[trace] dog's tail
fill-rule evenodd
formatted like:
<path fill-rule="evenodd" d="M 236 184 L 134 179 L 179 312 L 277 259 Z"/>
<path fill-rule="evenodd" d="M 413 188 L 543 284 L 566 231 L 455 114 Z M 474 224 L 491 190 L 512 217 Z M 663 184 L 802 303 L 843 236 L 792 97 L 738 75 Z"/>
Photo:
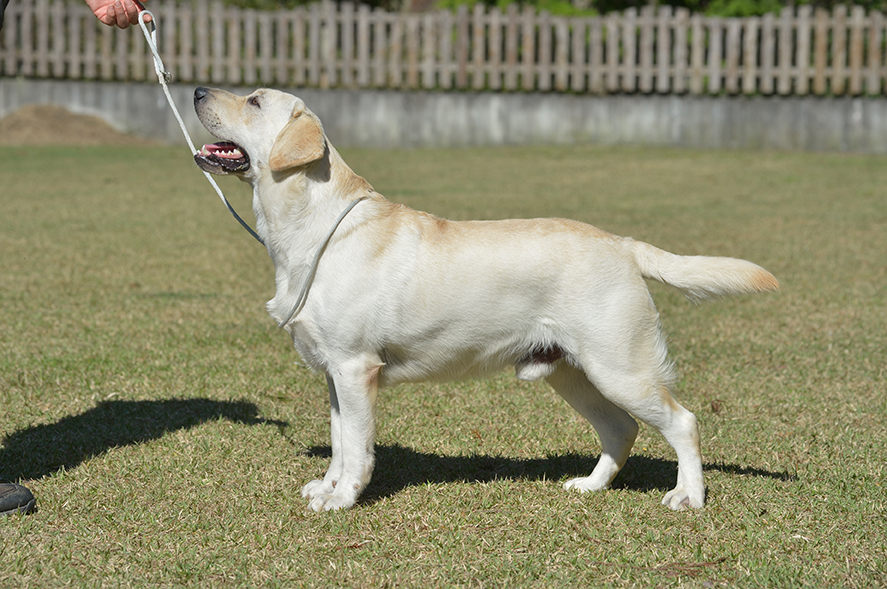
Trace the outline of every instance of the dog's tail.
<path fill-rule="evenodd" d="M 632 240 L 628 242 L 643 277 L 655 280 L 674 287 L 681 291 L 691 301 L 696 302 L 731 295 L 756 293 L 779 290 L 779 284 L 776 278 L 762 267 L 747 261 L 733 258 L 698 256 L 680 256 L 664 251 L 646 243 Z"/>

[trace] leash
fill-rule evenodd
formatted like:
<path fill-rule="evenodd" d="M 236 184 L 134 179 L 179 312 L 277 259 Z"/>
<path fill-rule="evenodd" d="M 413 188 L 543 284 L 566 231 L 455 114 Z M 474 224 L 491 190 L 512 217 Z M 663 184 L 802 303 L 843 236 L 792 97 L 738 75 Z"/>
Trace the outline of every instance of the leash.
<path fill-rule="evenodd" d="M 139 23 L 149 47 L 152 51 L 155 71 L 168 102 L 176 118 L 191 151 L 192 155 L 196 155 L 197 151 L 175 104 L 168 88 L 168 84 L 171 79 L 171 74 L 166 70 L 159 54 L 156 36 L 156 19 L 150 11 L 144 10 L 139 13 Z M 261 244 L 266 245 L 259 235 L 237 214 L 209 172 L 203 171 L 203 173 L 218 195 L 227 209 L 246 231 Z M 149 24 L 144 21 L 145 15 L 150 15 L 152 19 Z M 150 24 L 150 32 L 148 26 Z"/>
<path fill-rule="evenodd" d="M 281 329 L 294 318 L 300 311 L 306 300 L 309 288 L 313 281 L 321 255 L 325 249 L 339 225 L 348 213 L 360 202 L 368 198 L 367 195 L 356 199 L 349 204 L 340 214 L 316 252 L 295 304 L 286 318 L 277 324 Z"/>
<path fill-rule="evenodd" d="M 177 120 L 193 156 L 197 151 L 180 115 L 168 88 L 168 84 L 171 79 L 171 75 L 165 68 L 159 53 L 156 37 L 156 19 L 150 11 L 144 10 L 139 13 L 139 23 L 153 56 L 155 72 L 162 87 L 168 102 Z M 296 316 L 303 306 L 312 283 L 321 257 L 338 227 L 351 210 L 359 203 L 369 197 L 364 196 L 354 200 L 341 212 L 316 252 L 295 304 L 285 319 L 277 325 L 282 328 Z M 203 171 L 204 175 L 215 190 L 227 209 L 248 233 L 264 246 L 266 245 L 256 232 L 238 215 L 222 192 L 210 173 Z M 144 21 L 144 15 L 150 15 L 152 19 L 149 24 Z M 150 32 L 148 27 L 150 23 Z"/>

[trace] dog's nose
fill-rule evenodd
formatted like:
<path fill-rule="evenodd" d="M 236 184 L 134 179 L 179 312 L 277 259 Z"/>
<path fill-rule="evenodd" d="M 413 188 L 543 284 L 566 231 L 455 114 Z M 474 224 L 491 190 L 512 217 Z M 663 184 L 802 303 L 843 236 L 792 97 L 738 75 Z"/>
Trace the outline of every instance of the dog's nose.
<path fill-rule="evenodd" d="M 205 87 L 199 87 L 195 89 L 194 96 L 194 102 L 196 103 L 204 99 L 209 93 L 209 89 Z"/>

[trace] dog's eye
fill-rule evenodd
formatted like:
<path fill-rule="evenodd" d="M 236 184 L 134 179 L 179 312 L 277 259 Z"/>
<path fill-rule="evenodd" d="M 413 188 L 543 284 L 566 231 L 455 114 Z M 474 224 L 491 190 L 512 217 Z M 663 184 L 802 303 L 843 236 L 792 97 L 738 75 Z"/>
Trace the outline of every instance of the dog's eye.
<path fill-rule="evenodd" d="M 259 99 L 257 96 L 252 96 L 254 97 L 249 98 L 248 103 L 253 106 L 260 108 L 260 104 Z"/>

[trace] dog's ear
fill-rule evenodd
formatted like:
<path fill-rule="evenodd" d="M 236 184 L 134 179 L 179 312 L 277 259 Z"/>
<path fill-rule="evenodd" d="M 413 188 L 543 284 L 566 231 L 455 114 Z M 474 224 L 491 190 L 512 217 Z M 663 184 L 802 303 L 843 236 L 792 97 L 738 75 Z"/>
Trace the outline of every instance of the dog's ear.
<path fill-rule="evenodd" d="M 326 149 L 324 133 L 319 120 L 312 113 L 302 110 L 293 114 L 294 115 L 277 137 L 270 153 L 269 164 L 272 171 L 277 172 L 311 163 L 320 159 L 324 156 Z"/>

